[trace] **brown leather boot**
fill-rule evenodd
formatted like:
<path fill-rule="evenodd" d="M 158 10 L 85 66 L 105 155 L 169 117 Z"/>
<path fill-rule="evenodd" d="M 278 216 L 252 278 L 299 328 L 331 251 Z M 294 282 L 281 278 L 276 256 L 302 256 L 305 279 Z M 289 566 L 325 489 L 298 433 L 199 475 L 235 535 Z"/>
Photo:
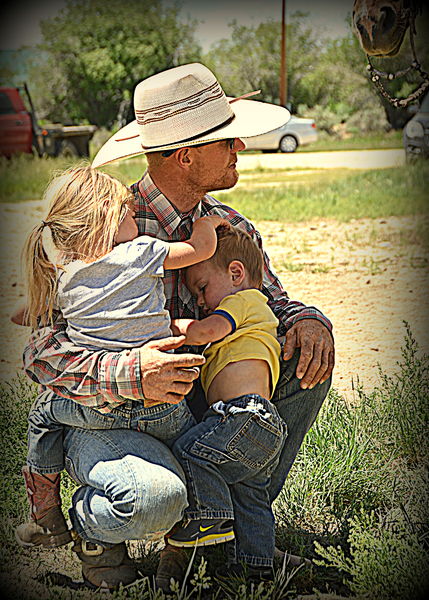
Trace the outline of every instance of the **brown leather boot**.
<path fill-rule="evenodd" d="M 171 592 L 170 586 L 171 584 L 171 578 L 181 584 L 183 582 L 193 551 L 192 549 L 172 546 L 166 540 L 166 547 L 160 551 L 160 559 L 156 574 L 156 587 L 167 593 Z"/>
<path fill-rule="evenodd" d="M 74 533 L 75 541 L 74 545 L 71 549 L 76 553 L 82 564 L 82 573 L 84 581 L 89 587 L 98 589 L 111 590 L 117 589 L 121 584 L 124 586 L 131 584 L 138 578 L 137 570 L 129 556 L 124 542 L 113 546 L 109 548 L 105 548 L 101 545 L 86 541 L 81 538 Z"/>
<path fill-rule="evenodd" d="M 15 534 L 17 540 L 20 545 L 28 547 L 40 545 L 47 547 L 57 547 L 69 543 L 71 539 L 71 535 L 61 509 L 60 486 L 60 474 L 58 473 L 53 481 L 44 475 L 32 471 L 30 467 L 25 466 L 22 470 L 26 486 L 27 495 L 30 506 L 30 521 L 17 527 Z"/>
<path fill-rule="evenodd" d="M 310 559 L 305 558 L 300 556 L 291 554 L 276 547 L 275 546 L 274 555 L 274 559 L 280 560 L 288 566 L 293 567 L 298 567 L 302 565 L 310 566 L 312 564 Z"/>

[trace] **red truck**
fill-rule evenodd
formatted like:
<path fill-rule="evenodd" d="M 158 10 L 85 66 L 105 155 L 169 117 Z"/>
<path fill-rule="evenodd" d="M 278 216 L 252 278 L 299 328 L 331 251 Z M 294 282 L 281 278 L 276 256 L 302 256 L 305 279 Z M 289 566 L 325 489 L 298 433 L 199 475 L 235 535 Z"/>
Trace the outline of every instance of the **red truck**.
<path fill-rule="evenodd" d="M 25 84 L 19 87 L 0 87 L 0 154 L 8 157 L 16 153 L 31 153 L 35 152 L 40 156 L 46 155 L 51 156 L 89 156 L 89 142 L 97 128 L 93 125 L 78 125 L 66 126 L 59 124 L 39 125 L 28 88 Z M 27 107 L 24 102 L 25 97 L 27 101 Z"/>

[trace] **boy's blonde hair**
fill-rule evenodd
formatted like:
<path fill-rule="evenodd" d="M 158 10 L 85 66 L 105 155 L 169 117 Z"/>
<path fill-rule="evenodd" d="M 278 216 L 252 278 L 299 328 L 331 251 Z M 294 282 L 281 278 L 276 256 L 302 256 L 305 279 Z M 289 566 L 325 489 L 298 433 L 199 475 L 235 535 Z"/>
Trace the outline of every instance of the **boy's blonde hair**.
<path fill-rule="evenodd" d="M 262 286 L 264 267 L 264 260 L 262 251 L 257 244 L 249 234 L 243 230 L 232 226 L 219 226 L 216 231 L 218 241 L 216 253 L 208 260 L 223 269 L 228 269 L 230 263 L 235 260 L 242 262 L 246 270 L 250 283 L 259 290 Z"/>
<path fill-rule="evenodd" d="M 52 321 L 52 317 L 57 289 L 57 270 L 62 265 L 75 260 L 93 261 L 108 253 L 113 247 L 118 228 L 128 209 L 127 204 L 134 200 L 131 191 L 118 180 L 89 166 L 70 169 L 55 177 L 46 190 L 44 198 L 49 204 L 49 211 L 43 222 L 33 229 L 26 242 L 23 252 L 23 261 L 26 273 L 27 295 L 26 321 L 34 328 L 40 315 L 41 325 L 45 325 Z M 54 260 L 50 259 L 43 243 L 45 227 L 49 229 L 53 246 L 57 254 Z"/>

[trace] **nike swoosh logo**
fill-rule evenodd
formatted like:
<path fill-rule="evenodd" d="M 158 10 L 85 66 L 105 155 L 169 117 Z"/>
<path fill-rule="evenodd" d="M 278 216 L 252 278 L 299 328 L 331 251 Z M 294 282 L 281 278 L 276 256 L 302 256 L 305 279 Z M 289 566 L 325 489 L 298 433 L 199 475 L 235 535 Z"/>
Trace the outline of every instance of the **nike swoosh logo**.
<path fill-rule="evenodd" d="M 200 524 L 199 530 L 203 533 L 209 530 L 215 526 L 215 525 L 208 526 L 206 527 L 202 527 Z"/>

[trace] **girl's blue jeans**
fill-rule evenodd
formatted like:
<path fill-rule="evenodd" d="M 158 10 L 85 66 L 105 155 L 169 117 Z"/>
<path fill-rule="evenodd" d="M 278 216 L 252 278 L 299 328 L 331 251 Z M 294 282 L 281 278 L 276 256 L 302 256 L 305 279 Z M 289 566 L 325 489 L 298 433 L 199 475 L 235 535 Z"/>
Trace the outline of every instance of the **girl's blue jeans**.
<path fill-rule="evenodd" d="M 269 495 L 270 476 L 278 461 L 286 435 L 286 426 L 272 403 L 256 394 L 240 396 L 226 403 L 219 401 L 212 405 L 205 414 L 203 420 L 179 438 L 172 448 L 184 470 L 187 482 L 189 507 L 185 512 L 186 519 L 234 519 L 236 560 L 258 567 L 268 567 L 272 565 L 274 549 L 274 522 Z"/>
<path fill-rule="evenodd" d="M 74 480 L 82 486 L 76 491 L 70 515 L 74 529 L 85 539 L 107 545 L 119 543 L 126 539 L 155 538 L 165 533 L 180 519 L 187 504 L 183 472 L 169 449 L 177 438 L 196 423 L 185 400 L 176 405 L 164 403 L 146 409 L 140 402 L 128 401 L 106 414 L 45 391 L 37 397 L 29 416 L 27 464 L 38 473 L 56 473 L 66 468 Z"/>

